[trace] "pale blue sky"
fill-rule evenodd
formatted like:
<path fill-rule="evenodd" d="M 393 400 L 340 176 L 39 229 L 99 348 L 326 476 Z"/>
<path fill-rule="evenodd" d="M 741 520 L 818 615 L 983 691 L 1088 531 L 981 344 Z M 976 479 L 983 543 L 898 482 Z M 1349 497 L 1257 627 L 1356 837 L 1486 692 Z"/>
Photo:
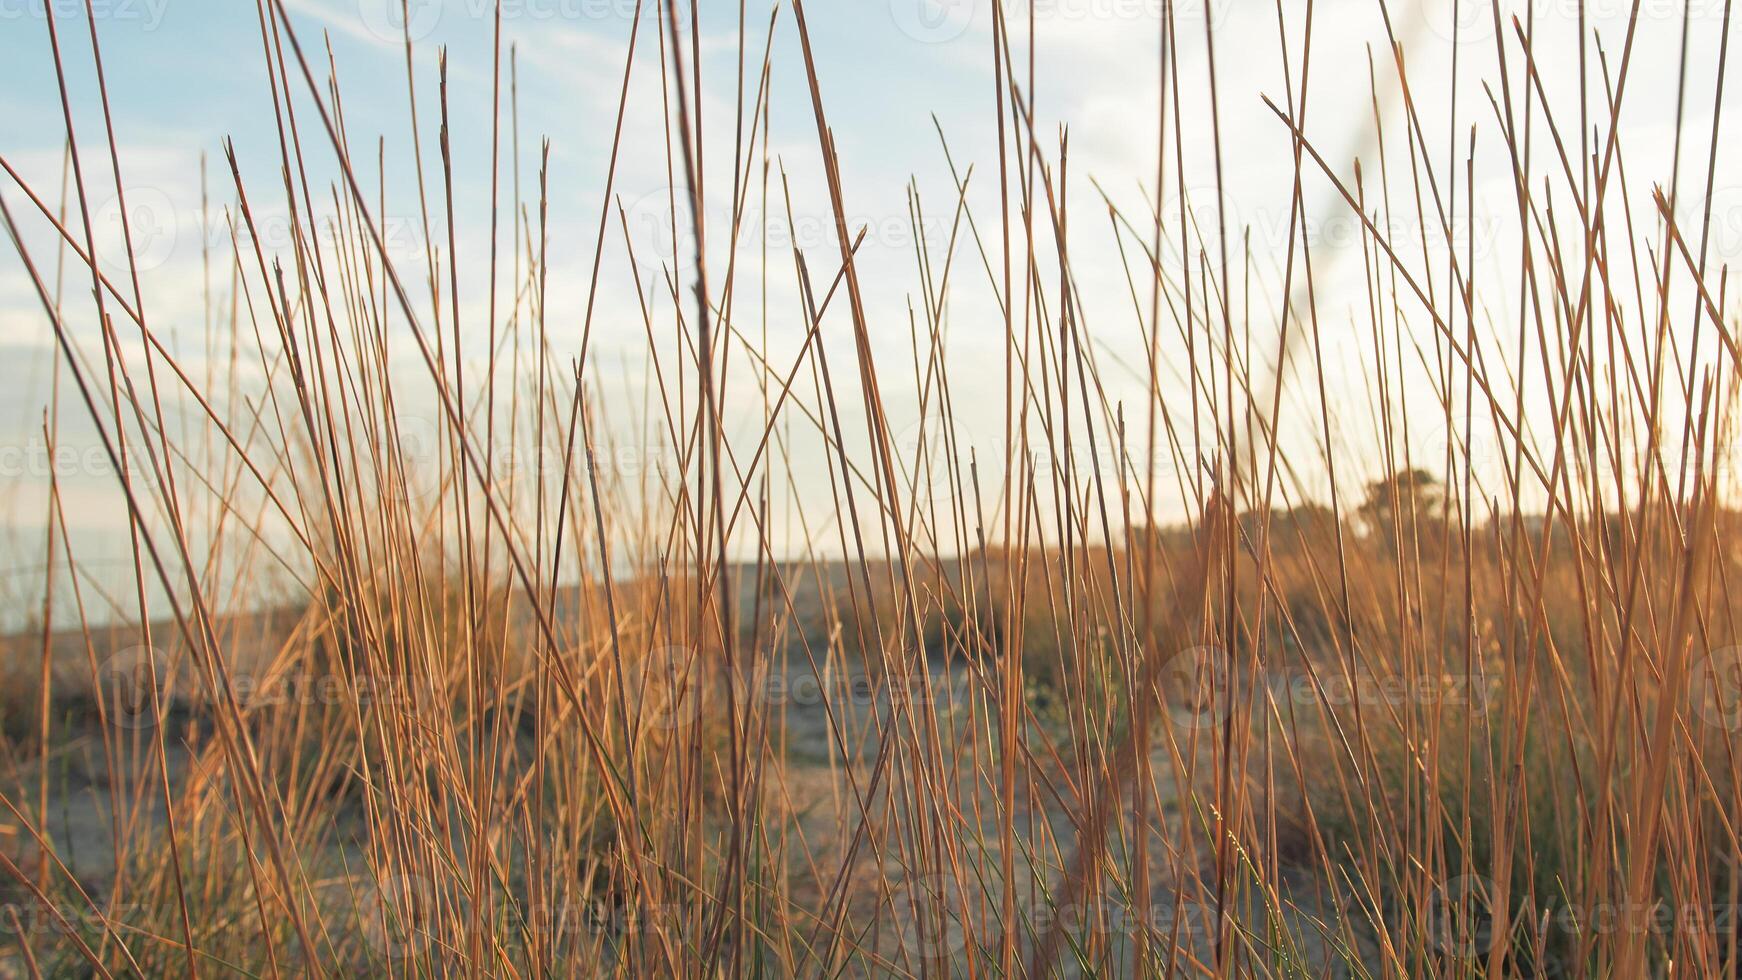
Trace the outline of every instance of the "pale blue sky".
<path fill-rule="evenodd" d="M 984 234 L 996 222 L 997 192 L 989 0 L 812 0 L 806 12 L 842 166 L 849 221 L 872 227 L 860 259 L 880 354 L 887 359 L 892 416 L 916 415 L 908 356 L 907 307 L 917 287 L 906 186 L 916 181 L 928 218 L 920 233 L 941 254 L 954 198 L 932 114 L 948 135 L 959 168 L 976 167 L 969 195 Z M 286 213 L 277 179 L 278 145 L 254 4 L 243 0 L 93 0 L 122 166 L 133 212 L 148 316 L 198 366 L 202 349 L 201 238 L 216 249 L 214 291 L 228 295 L 222 209 L 236 197 L 220 146 L 231 138 L 270 252 Z M 1038 132 L 1071 124 L 1072 249 L 1089 333 L 1108 356 L 1137 357 L 1139 336 L 1096 184 L 1137 218 L 1154 181 L 1158 0 L 1036 0 Z M 522 197 L 535 200 L 538 140 L 552 140 L 550 333 L 561 357 L 574 354 L 634 0 L 503 0 L 505 127 L 508 44 L 518 51 Z M 1251 306 L 1256 331 L 1274 331 L 1291 169 L 1286 132 L 1258 98 L 1284 92 L 1275 5 L 1261 0 L 1187 0 L 1179 5 L 1184 109 L 1188 195 L 1201 216 L 1214 192 L 1203 20 L 1215 23 L 1230 223 L 1251 228 L 1259 288 Z M 413 282 L 422 261 L 396 0 L 286 0 L 306 53 L 321 60 L 321 32 L 331 39 L 355 158 L 369 161 L 372 194 L 375 138 L 386 138 L 388 244 Z M 425 166 L 436 177 L 436 48 L 449 47 L 463 309 L 471 344 L 483 333 L 489 190 L 491 0 L 422 0 L 411 5 Z M 31 448 L 49 388 L 51 335 L 9 246 L 0 269 L 0 513 L 23 551 L 0 565 L 26 568 L 38 559 L 44 482 Z M 1375 44 L 1381 89 L 1391 89 L 1379 0 L 1317 0 L 1309 135 L 1347 177 L 1358 154 L 1375 182 L 1366 53 Z M 0 151 L 45 198 L 58 195 L 63 126 L 41 0 L 0 0 Z M 1488 2 L 1463 0 L 1459 131 L 1479 125 L 1475 233 L 1483 296 L 1503 312 L 1516 248 L 1510 175 L 1482 82 L 1498 85 Z M 1645 0 L 1622 126 L 1637 218 L 1646 219 L 1650 181 L 1667 179 L 1682 3 Z M 820 268 L 834 268 L 832 233 L 792 10 L 779 10 L 771 77 L 773 156 L 792 176 L 796 241 Z M 652 7 L 644 15 L 616 193 L 628 210 L 646 281 L 674 251 L 656 227 L 666 180 Z M 962 247 L 951 292 L 950 345 L 961 424 L 989 439 L 1001 430 L 1002 344 L 979 254 Z M 123 281 L 112 189 L 82 0 L 48 0 L 54 11 L 105 266 Z M 1366 333 L 1349 313 L 1362 305 L 1353 220 L 1317 179 L 1307 184 L 1324 277 L 1318 298 L 1335 371 L 1358 379 Z M 710 221 L 723 229 L 731 158 L 738 5 L 704 0 L 701 15 Z M 1390 12 L 1408 52 L 1429 149 L 1443 161 L 1453 0 L 1394 0 Z M 644 339 L 620 236 L 612 227 L 592 343 L 602 391 L 637 392 Z M 1705 159 L 1722 0 L 1692 0 L 1691 91 L 1683 179 L 1699 184 Z M 1542 72 L 1559 107 L 1576 79 L 1575 0 L 1533 0 Z M 93 535 L 95 561 L 111 558 L 123 516 L 105 473 L 67 474 L 68 521 Z M 784 238 L 770 243 L 768 333 L 775 360 L 790 360 L 801 337 Z M 1742 185 L 1733 156 L 1720 149 L 1714 255 L 1742 256 Z M 292 67 L 303 149 L 322 214 L 331 213 L 332 156 Z M 39 262 L 53 273 L 54 240 L 10 181 L 0 186 Z M 71 328 L 95 352 L 86 279 L 69 266 L 65 282 Z M 1627 4 L 1602 0 L 1586 7 L 1617 65 Z M 1373 428 L 1358 382 L 1339 403 L 1339 425 L 1351 446 Z M 746 8 L 752 86 L 772 7 Z M 740 249 L 741 280 L 755 282 L 762 243 L 752 234 Z M 1381 103 L 1394 154 L 1402 154 L 1402 116 L 1394 97 Z M 1284 400 L 1305 439 L 1313 402 L 1291 389 Z M 1109 361 L 1103 365 L 1115 399 L 1141 391 Z M 206 154 L 213 215 L 200 212 L 199 160 Z M 503 148 L 504 281 L 510 188 L 506 131 Z M 1288 0 L 1291 43 L 1297 46 L 1305 4 Z M 746 294 L 736 316 L 760 329 L 761 312 Z M 724 268 L 724 236 L 710 233 L 710 255 Z M 1010 18 L 1026 31 L 1027 8 L 1014 4 Z M 1537 181 L 1552 162 L 1539 142 Z"/>

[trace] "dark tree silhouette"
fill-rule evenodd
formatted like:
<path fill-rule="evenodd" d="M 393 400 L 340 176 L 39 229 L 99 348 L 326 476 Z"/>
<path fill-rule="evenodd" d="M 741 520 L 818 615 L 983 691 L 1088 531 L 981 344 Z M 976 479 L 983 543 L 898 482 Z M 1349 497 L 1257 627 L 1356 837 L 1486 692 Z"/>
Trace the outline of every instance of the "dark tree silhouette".
<path fill-rule="evenodd" d="M 1414 468 L 1395 472 L 1386 477 L 1369 483 L 1365 498 L 1358 511 L 1370 534 L 1394 541 L 1399 528 L 1412 521 L 1423 522 L 1437 518 L 1444 500 L 1443 492 L 1438 480 L 1424 469 Z"/>

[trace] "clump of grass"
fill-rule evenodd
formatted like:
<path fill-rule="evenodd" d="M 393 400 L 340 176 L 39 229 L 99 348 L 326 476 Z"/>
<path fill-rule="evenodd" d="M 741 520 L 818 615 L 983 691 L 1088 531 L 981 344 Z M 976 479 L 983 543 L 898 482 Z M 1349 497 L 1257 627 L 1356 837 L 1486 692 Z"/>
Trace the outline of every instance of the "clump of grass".
<path fill-rule="evenodd" d="M 1311 108 L 1374 118 L 1365 153 L 1331 157 L 1307 119 L 1314 9 L 1279 12 L 1281 90 L 1261 104 L 1223 105 L 1215 83 L 1217 25 L 1186 33 L 1172 4 L 1158 13 L 1157 174 L 1141 209 L 1070 198 L 1070 144 L 1036 130 L 1022 32 L 996 4 L 991 49 L 1000 209 L 990 216 L 955 178 L 947 243 L 916 234 L 909 365 L 890 360 L 865 295 L 912 285 L 869 281 L 856 255 L 827 82 L 800 0 L 775 5 L 764 41 L 740 31 L 733 165 L 702 160 L 703 104 L 694 7 L 638 5 L 624 45 L 624 107 L 663 124 L 669 240 L 706 242 L 644 280 L 616 183 L 617 127 L 596 225 L 552 221 L 548 142 L 521 188 L 515 55 L 493 34 L 489 136 L 453 123 L 448 58 L 403 39 L 416 180 L 395 184 L 347 133 L 338 66 L 281 0 L 257 5 L 265 93 L 279 123 L 279 172 L 247 173 L 225 146 L 229 295 L 208 299 L 209 338 L 228 338 L 229 367 L 183 361 L 138 283 L 99 261 L 87 203 L 110 192 L 82 163 L 102 151 L 125 173 L 112 131 L 68 130 L 65 208 L 7 163 L 0 215 L 60 352 L 48 440 L 65 412 L 90 424 L 115 467 L 133 558 L 125 638 L 96 624 L 57 484 L 50 486 L 43 622 L 9 650 L 0 723 L 1 882 L 41 913 L 5 936 L 19 970 L 46 975 L 701 975 L 1718 976 L 1737 972 L 1737 862 L 1734 543 L 1742 524 L 1724 478 L 1740 376 L 1726 277 L 1687 218 L 1694 188 L 1647 188 L 1621 164 L 1619 109 L 1638 63 L 1606 36 L 1579 27 L 1580 75 L 1544 81 L 1533 21 L 1495 22 L 1488 121 L 1444 147 L 1425 132 L 1463 133 L 1470 109 L 1425 105 L 1399 40 L 1370 66 L 1368 104 Z M 837 241 L 751 264 L 738 227 L 710 227 L 706 199 L 791 211 L 768 141 L 774 56 L 794 49 L 805 76 L 795 104 L 816 125 Z M 1218 118 L 1262 112 L 1294 163 L 1286 255 L 1267 276 L 1227 204 Z M 1323 244 L 1302 231 L 1317 192 L 1359 229 L 1358 371 L 1329 381 Z M 1503 155 L 1513 171 L 1507 290 L 1464 254 L 1397 235 L 1403 211 L 1446 235 L 1472 223 L 1476 155 Z M 642 407 L 625 409 L 589 343 L 599 294 L 633 288 L 646 334 Z M 1091 322 L 1073 244 L 1111 234 L 1133 304 L 1127 321 Z M 1005 370 L 957 366 L 945 342 L 953 296 L 988 289 Z M 546 321 L 552 234 L 593 243 L 581 332 Z M 93 760 L 99 829 L 79 839 L 48 818 L 63 748 Z M 454 141 L 490 140 L 489 201 L 455 200 Z M 755 339 L 744 307 L 779 275 L 795 301 L 757 312 L 804 338 L 795 352 Z M 413 198 L 428 248 L 410 260 L 386 248 L 382 210 Z M 1002 394 L 1000 453 L 966 440 L 956 405 Z M 25 228 L 49 232 L 90 298 L 63 302 Z M 1215 151 L 1215 208 L 1187 199 L 1187 146 Z M 272 206 L 296 216 L 289 244 L 269 253 L 252 223 Z M 458 247 L 452 214 L 488 206 L 489 248 Z M 46 18 L 60 94 L 83 69 L 60 58 L 71 14 Z M 1148 358 L 1118 365 L 1091 331 L 1134 334 Z M 659 107 L 630 104 L 631 78 L 653 69 L 663 80 Z M 1344 386 L 1366 397 L 1374 431 L 1351 437 Z M 1723 66 L 1669 66 L 1722 100 Z M 1411 426 L 1464 434 L 1423 459 Z M 891 419 L 909 401 L 925 420 L 912 440 Z M 1703 191 L 1715 180 L 1719 111 L 1713 108 Z M 1187 53 L 1210 69 L 1208 89 L 1178 76 Z M 1180 103 L 1205 97 L 1209 132 Z"/>

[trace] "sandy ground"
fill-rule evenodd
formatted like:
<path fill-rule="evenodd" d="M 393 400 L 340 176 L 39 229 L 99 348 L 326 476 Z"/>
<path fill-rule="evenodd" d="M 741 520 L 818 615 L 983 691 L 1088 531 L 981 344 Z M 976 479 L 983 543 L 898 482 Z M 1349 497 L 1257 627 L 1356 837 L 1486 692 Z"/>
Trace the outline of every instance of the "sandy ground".
<path fill-rule="evenodd" d="M 861 663 L 841 659 L 818 666 L 794 648 L 770 659 L 752 692 L 770 713 L 769 740 L 780 765 L 769 768 L 763 791 L 762 819 L 775 822 L 796 900 L 822 906 L 825 891 L 861 830 L 861 797 L 871 814 L 854 852 L 848 890 L 850 918 L 878 926 L 863 938 L 892 964 L 966 960 L 968 937 L 958 924 L 939 924 L 915 910 L 936 907 L 930 896 L 939 892 L 977 921 L 993 921 L 1003 902 L 1001 886 L 980 883 L 964 892 L 953 878 L 912 879 L 898 862 L 901 815 L 917 807 L 954 813 L 952 848 L 965 865 L 1000 867 L 995 753 L 987 745 L 991 730 L 974 664 L 931 658 L 904 705 L 868 678 Z M 127 771 L 146 770 L 149 781 L 110 786 L 101 731 L 89 710 L 64 716 L 72 720 L 49 759 L 45 831 L 54 854 L 93 896 L 107 893 L 115 877 L 117 828 L 131 821 L 162 829 L 163 813 L 155 769 L 125 762 L 153 758 L 149 731 L 122 726 L 112 742 Z M 1031 732 L 1018 798 L 1017 904 L 1027 939 L 1051 911 L 1064 869 L 1073 859 L 1083 807 L 1071 763 L 1042 749 L 1048 740 L 1068 753 L 1069 735 L 1061 723 Z M 132 630 L 113 630 L 94 637 L 89 651 L 81 634 L 62 633 L 52 637 L 57 702 L 76 705 L 90 699 L 90 660 L 96 658 L 99 678 L 141 640 Z M 1246 928 L 1260 932 L 1279 924 L 1291 933 L 1304 960 L 1317 966 L 1327 957 L 1314 881 L 1285 874 L 1285 912 L 1274 923 L 1257 907 L 1237 914 Z M 1150 925 L 1202 959 L 1210 958 L 1217 931 L 1213 915 L 1176 901 L 1182 883 L 1156 875 Z M 923 785 L 914 781 L 906 752 L 893 755 L 875 796 L 867 796 L 884 729 L 893 723 L 920 733 L 928 746 L 933 724 L 946 785 Z M 293 616 L 262 613 L 224 624 L 239 665 L 269 663 Z M 1164 867 L 1184 828 L 1170 778 L 1159 778 L 1146 826 L 1153 867 Z M 38 867 L 43 853 L 17 815 L 0 813 L 0 846 L 27 872 Z M 40 759 L 5 759 L 23 793 L 16 803 L 34 822 L 42 816 Z M 195 778 L 187 747 L 167 738 L 165 770 L 173 794 Z M 1114 854 L 1129 854 L 1136 817 L 1130 799 L 1107 844 Z M 0 642 L 10 657 L 41 649 L 41 635 Z M 1107 922 L 1116 950 L 1129 941 L 1130 924 Z M 1168 755 L 1158 746 L 1151 758 L 1157 774 L 1172 772 Z M 1101 884 L 1110 893 L 1120 886 L 1110 877 Z M 1067 951 L 1064 974 L 1076 973 Z"/>

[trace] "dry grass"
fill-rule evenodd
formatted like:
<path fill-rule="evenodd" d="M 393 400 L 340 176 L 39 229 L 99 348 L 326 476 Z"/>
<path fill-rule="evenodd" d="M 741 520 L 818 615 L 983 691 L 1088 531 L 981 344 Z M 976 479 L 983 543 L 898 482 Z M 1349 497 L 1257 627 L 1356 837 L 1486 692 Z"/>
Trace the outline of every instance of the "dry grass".
<path fill-rule="evenodd" d="M 1113 216 L 1147 360 L 1144 402 L 1110 402 L 1067 248 L 1112 205 L 1065 201 L 1068 144 L 1032 130 L 1005 22 L 995 32 L 1001 214 L 974 214 L 960 192 L 942 254 L 920 236 L 911 364 L 873 357 L 865 294 L 896 286 L 860 281 L 824 96 L 800 0 L 773 11 L 801 48 L 838 231 L 837 247 L 790 254 L 804 349 L 778 357 L 731 316 L 740 268 L 694 264 L 644 284 L 650 402 L 638 413 L 598 394 L 587 358 L 601 264 L 594 261 L 579 346 L 546 333 L 547 146 L 536 195 L 492 183 L 488 310 L 461 323 L 449 139 L 482 139 L 520 158 L 497 58 L 492 134 L 449 134 L 446 54 L 415 187 L 430 246 L 417 262 L 394 261 L 381 237 L 377 151 L 350 143 L 327 58 L 275 0 L 259 17 L 285 173 L 253 184 L 230 157 L 231 222 L 243 229 L 270 196 L 297 218 L 291 247 L 270 254 L 253 234 L 214 261 L 235 291 L 207 328 L 235 339 L 229 372 L 184 370 L 131 280 L 99 271 L 80 157 L 115 150 L 85 122 L 70 150 L 70 206 L 6 166 L 5 222 L 61 350 L 51 443 L 63 410 L 94 427 L 115 466 L 135 545 L 130 625 L 98 626 L 80 576 L 47 578 L 77 594 L 46 599 L 40 629 L 9 641 L 1 728 L 8 969 L 32 975 L 626 975 L 1737 976 L 1738 932 L 1736 534 L 1724 484 L 1740 374 L 1721 271 L 1661 190 L 1624 171 L 1612 132 L 1628 51 L 1606 51 L 1588 133 L 1535 82 L 1526 24 L 1501 24 L 1482 152 L 1531 159 L 1511 119 L 1534 118 L 1536 166 L 1517 164 L 1515 308 L 1490 310 L 1467 256 L 1385 238 L 1394 204 L 1451 231 L 1477 144 L 1436 165 L 1401 60 L 1380 59 L 1373 84 L 1404 99 L 1409 131 L 1374 134 L 1380 160 L 1327 159 L 1302 128 L 1311 36 L 1283 37 L 1296 59 L 1273 115 L 1296 145 L 1295 218 L 1306 188 L 1328 187 L 1360 224 L 1373 438 L 1360 450 L 1389 481 L 1338 472 L 1310 241 L 1294 236 L 1271 292 L 1281 320 L 1250 323 L 1251 257 L 1205 207 Z M 782 210 L 784 173 L 768 169 L 766 55 L 747 51 L 739 159 L 697 161 L 692 10 L 666 3 L 640 10 L 625 67 L 667 79 L 674 240 L 713 195 Z M 1004 366 L 968 381 L 940 353 L 951 278 L 983 267 L 1003 318 Z M 1185 188 L 1177 148 L 1219 135 L 1181 130 L 1179 49 L 1225 42 L 1182 33 L 1161 19 L 1160 186 Z M 17 228 L 54 228 L 74 280 L 89 274 L 94 309 L 66 304 Z M 1002 453 L 964 444 L 954 422 L 957 397 L 1004 398 Z M 1410 426 L 1481 434 L 1493 474 L 1457 439 L 1436 459 L 1411 458 Z M 1317 413 L 1299 445 L 1276 436 L 1284 388 Z M 78 566 L 56 495 L 44 555 L 50 569 Z M 589 248 L 628 234 L 609 179 Z M 800 466 L 830 488 L 776 513 Z M 838 557 L 781 551 L 776 518 Z M 896 390 L 928 421 L 915 435 L 888 421 Z M 304 157 L 332 162 L 340 179 L 311 188 Z M 435 419 L 422 443 L 401 429 L 417 404 Z M 264 384 L 239 394 L 235 361 L 253 359 Z M 1432 390 L 1404 393 L 1405 362 L 1420 364 Z M 1164 527 L 1159 501 L 1183 498 L 1189 519 Z M 165 423 L 166 405 L 198 414 L 200 432 Z M 726 436 L 726 416 L 759 419 L 752 438 Z"/>

